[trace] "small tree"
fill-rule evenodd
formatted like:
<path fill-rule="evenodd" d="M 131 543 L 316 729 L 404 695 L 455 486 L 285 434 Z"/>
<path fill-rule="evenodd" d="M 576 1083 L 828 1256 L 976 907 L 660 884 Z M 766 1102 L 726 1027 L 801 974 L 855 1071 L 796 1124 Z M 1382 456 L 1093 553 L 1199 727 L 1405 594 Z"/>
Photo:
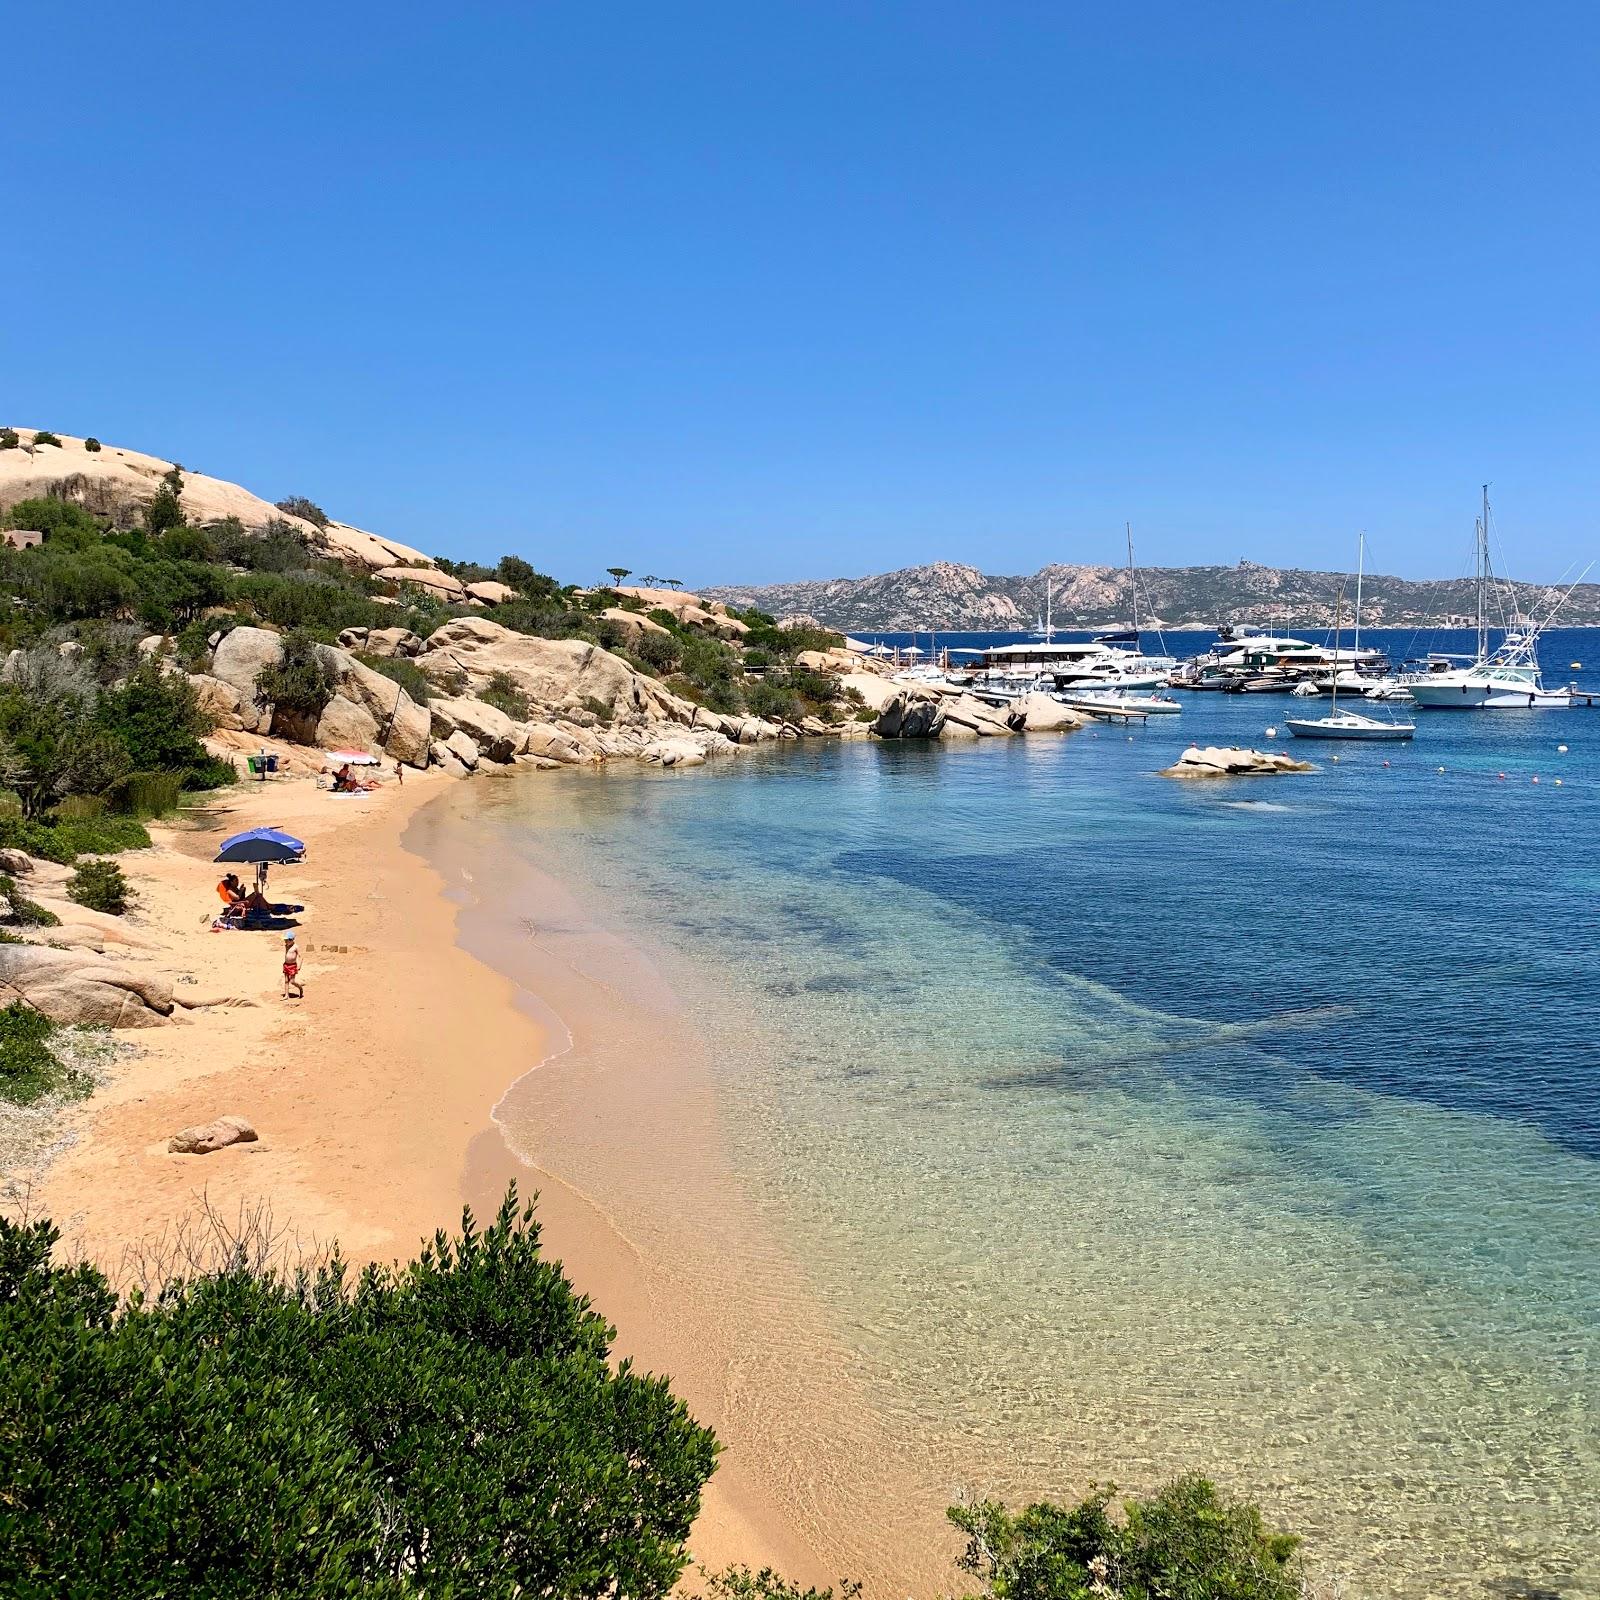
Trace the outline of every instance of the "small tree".
<path fill-rule="evenodd" d="M 330 520 L 320 506 L 303 496 L 290 496 L 276 502 L 277 509 L 290 515 L 312 523 L 320 529 L 326 529 Z"/>
<path fill-rule="evenodd" d="M 683 581 L 678 578 L 669 577 L 662 580 L 668 588 L 674 591 L 682 590 L 683 585 Z"/>
<path fill-rule="evenodd" d="M 0 449 L 11 449 L 18 448 L 20 444 L 20 436 L 17 430 L 11 427 L 0 428 Z"/>
<path fill-rule="evenodd" d="M 68 896 L 77 903 L 95 911 L 115 915 L 122 915 L 128 907 L 129 893 L 126 878 L 116 861 L 100 858 L 89 858 L 79 863 L 67 886 Z"/>
<path fill-rule="evenodd" d="M 180 505 L 183 483 L 180 468 L 175 465 L 164 475 L 161 487 L 144 510 L 144 529 L 148 536 L 157 537 L 169 529 L 183 526 L 187 521 Z"/>
<path fill-rule="evenodd" d="M 272 707 L 275 729 L 280 713 L 297 725 L 292 731 L 302 734 L 315 723 L 333 695 L 334 680 L 315 643 L 303 630 L 295 629 L 285 636 L 279 661 L 260 670 L 256 677 L 255 702 L 259 707 Z"/>
<path fill-rule="evenodd" d="M 619 566 L 614 566 L 606 569 L 613 581 L 613 586 L 620 586 L 624 579 L 631 575 L 631 569 Z"/>
<path fill-rule="evenodd" d="M 42 445 L 61 446 L 62 441 L 55 433 L 49 430 L 38 430 L 34 434 L 32 443 L 36 447 Z"/>
<path fill-rule="evenodd" d="M 84 447 L 87 452 L 94 453 L 99 453 L 102 448 L 101 442 L 97 438 L 90 436 L 84 440 Z"/>

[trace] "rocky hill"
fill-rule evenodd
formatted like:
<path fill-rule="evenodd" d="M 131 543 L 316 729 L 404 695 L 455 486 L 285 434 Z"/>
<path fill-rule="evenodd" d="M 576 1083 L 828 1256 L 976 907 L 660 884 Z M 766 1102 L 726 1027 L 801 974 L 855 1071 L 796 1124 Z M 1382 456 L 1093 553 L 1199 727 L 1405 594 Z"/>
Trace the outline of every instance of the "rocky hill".
<path fill-rule="evenodd" d="M 833 628 L 856 632 L 927 629 L 974 631 L 1031 629 L 1045 610 L 1047 586 L 1054 586 L 1054 623 L 1063 628 L 1126 625 L 1130 619 L 1127 571 L 1117 567 L 1053 564 L 1029 576 L 994 576 L 960 563 L 938 562 L 871 577 L 705 588 L 701 594 L 739 607 L 756 606 L 779 617 L 808 615 Z M 1139 573 L 1140 622 L 1211 627 L 1220 622 L 1308 626 L 1333 624 L 1337 593 L 1347 574 L 1269 567 L 1243 561 L 1235 567 L 1208 566 L 1146 569 Z M 1363 583 L 1363 621 L 1373 626 L 1443 625 L 1475 613 L 1475 583 L 1469 579 L 1418 581 L 1369 573 Z M 1562 608 L 1561 621 L 1566 625 L 1600 624 L 1600 584 L 1582 584 Z M 1513 585 L 1521 612 L 1541 616 L 1561 593 L 1556 587 Z M 1347 617 L 1353 598 L 1353 583 L 1344 598 Z"/>
<path fill-rule="evenodd" d="M 16 444 L 0 443 L 0 514 L 23 500 L 46 496 L 72 501 L 125 527 L 134 525 L 175 463 L 141 452 L 68 435 L 49 435 L 42 442 L 36 429 L 0 427 L 0 442 L 15 434 Z M 289 513 L 237 484 L 182 467 L 182 506 L 191 521 L 202 524 L 236 517 L 248 532 L 258 532 L 275 522 L 289 525 L 316 551 L 354 567 L 374 570 L 434 565 L 422 552 L 334 519 L 321 524 Z"/>

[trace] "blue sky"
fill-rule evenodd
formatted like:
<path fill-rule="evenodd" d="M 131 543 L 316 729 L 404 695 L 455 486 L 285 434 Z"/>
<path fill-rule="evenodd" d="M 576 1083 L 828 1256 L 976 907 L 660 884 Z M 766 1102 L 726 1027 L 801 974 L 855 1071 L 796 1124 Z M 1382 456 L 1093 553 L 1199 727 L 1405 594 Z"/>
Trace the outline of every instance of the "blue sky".
<path fill-rule="evenodd" d="M 1600 12 L 1574 5 L 835 3 L 778 1 L 585 4 L 75 7 L 7 30 L 0 418 L 149 449 L 447 554 L 492 560 L 511 548 L 569 579 L 617 562 L 698 582 L 853 575 L 942 557 L 1017 572 L 1054 560 L 1118 560 L 1128 517 L 1144 561 L 1348 565 L 1365 526 L 1377 567 L 1423 577 L 1462 570 L 1480 481 L 1490 478 L 1511 567 L 1546 580 L 1600 552 Z"/>

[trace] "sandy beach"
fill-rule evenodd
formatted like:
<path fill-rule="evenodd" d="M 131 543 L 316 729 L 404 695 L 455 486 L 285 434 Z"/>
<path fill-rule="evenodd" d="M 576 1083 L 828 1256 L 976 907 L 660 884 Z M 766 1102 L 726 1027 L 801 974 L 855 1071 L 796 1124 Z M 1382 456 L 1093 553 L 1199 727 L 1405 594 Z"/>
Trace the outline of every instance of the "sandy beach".
<path fill-rule="evenodd" d="M 303 771 L 262 784 L 242 783 L 193 815 L 151 828 L 155 848 L 124 858 L 138 897 L 129 928 L 149 945 L 138 957 L 193 982 L 189 995 L 218 1002 L 180 1011 L 172 1025 L 118 1035 L 134 1047 L 92 1097 L 61 1114 L 70 1141 L 41 1172 L 8 1174 L 63 1231 L 68 1246 L 113 1267 L 132 1243 L 160 1238 L 206 1202 L 227 1217 L 265 1201 L 293 1249 L 337 1243 L 352 1263 L 406 1258 L 424 1236 L 458 1224 L 463 1203 L 491 1213 L 512 1180 L 524 1194 L 537 1188 L 546 1245 L 618 1328 L 617 1353 L 664 1374 L 726 1444 L 691 1545 L 700 1565 L 771 1564 L 803 1582 L 831 1582 L 844 1573 L 902 1593 L 911 1569 L 946 1570 L 926 1552 L 940 1502 L 924 1505 L 906 1526 L 848 1515 L 857 1485 L 835 1465 L 849 1450 L 845 1407 L 808 1405 L 805 1374 L 776 1347 L 738 1350 L 722 1284 L 696 1283 L 692 1262 L 715 1260 L 717 1240 L 643 1241 L 626 1233 L 584 1189 L 512 1153 L 490 1115 L 510 1087 L 578 1035 L 596 1039 L 609 1027 L 603 995 L 591 1003 L 551 965 L 548 985 L 512 982 L 457 943 L 457 920 L 471 885 L 449 882 L 404 838 L 427 807 L 433 841 L 479 786 L 414 772 L 364 798 L 333 797 Z M 263 823 L 285 827 L 308 842 L 306 862 L 273 871 L 272 897 L 301 905 L 304 1000 L 281 998 L 278 932 L 211 932 L 217 845 L 226 834 Z M 643 1072 L 606 1088 L 607 1141 L 618 1172 L 634 1170 L 628 1138 L 671 1122 L 676 1149 L 701 1146 L 700 1180 L 717 1169 L 707 1086 Z M 166 1141 L 176 1130 L 231 1113 L 248 1117 L 261 1138 L 201 1157 L 169 1154 Z M 738 1204 L 720 1189 L 703 1197 L 731 1229 Z M 815 1332 L 806 1347 L 830 1375 L 841 1363 Z M 562 1089 L 568 1107 L 595 1087 L 580 1076 Z M 539 774 L 514 774 L 499 783 L 539 782 Z M 559 988 L 559 1016 L 541 987 Z"/>

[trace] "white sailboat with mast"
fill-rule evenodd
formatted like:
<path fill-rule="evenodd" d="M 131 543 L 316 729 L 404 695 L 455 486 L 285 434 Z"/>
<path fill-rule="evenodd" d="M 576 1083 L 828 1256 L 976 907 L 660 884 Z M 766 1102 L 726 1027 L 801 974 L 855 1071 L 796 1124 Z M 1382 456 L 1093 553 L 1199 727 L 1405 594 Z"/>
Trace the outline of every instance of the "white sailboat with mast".
<path fill-rule="evenodd" d="M 1514 615 L 1498 648 L 1489 648 L 1488 600 L 1494 578 L 1489 555 L 1489 501 L 1487 484 L 1483 486 L 1482 510 L 1476 525 L 1477 561 L 1477 654 L 1470 664 L 1417 674 L 1407 685 L 1416 704 L 1422 709 L 1564 709 L 1572 706 L 1572 689 L 1546 689 L 1537 657 L 1538 639 L 1573 589 L 1556 601 L 1542 621 L 1522 622 Z"/>
<path fill-rule="evenodd" d="M 1332 700 L 1330 714 L 1317 718 L 1285 718 L 1285 724 L 1295 737 L 1336 740 L 1386 741 L 1410 740 L 1415 734 L 1415 724 L 1408 721 L 1379 718 L 1352 711 L 1340 712 L 1337 705 L 1340 684 L 1339 661 L 1343 588 L 1342 584 L 1337 595 L 1331 683 Z M 1359 619 L 1357 625 L 1357 647 L 1359 651 Z"/>

